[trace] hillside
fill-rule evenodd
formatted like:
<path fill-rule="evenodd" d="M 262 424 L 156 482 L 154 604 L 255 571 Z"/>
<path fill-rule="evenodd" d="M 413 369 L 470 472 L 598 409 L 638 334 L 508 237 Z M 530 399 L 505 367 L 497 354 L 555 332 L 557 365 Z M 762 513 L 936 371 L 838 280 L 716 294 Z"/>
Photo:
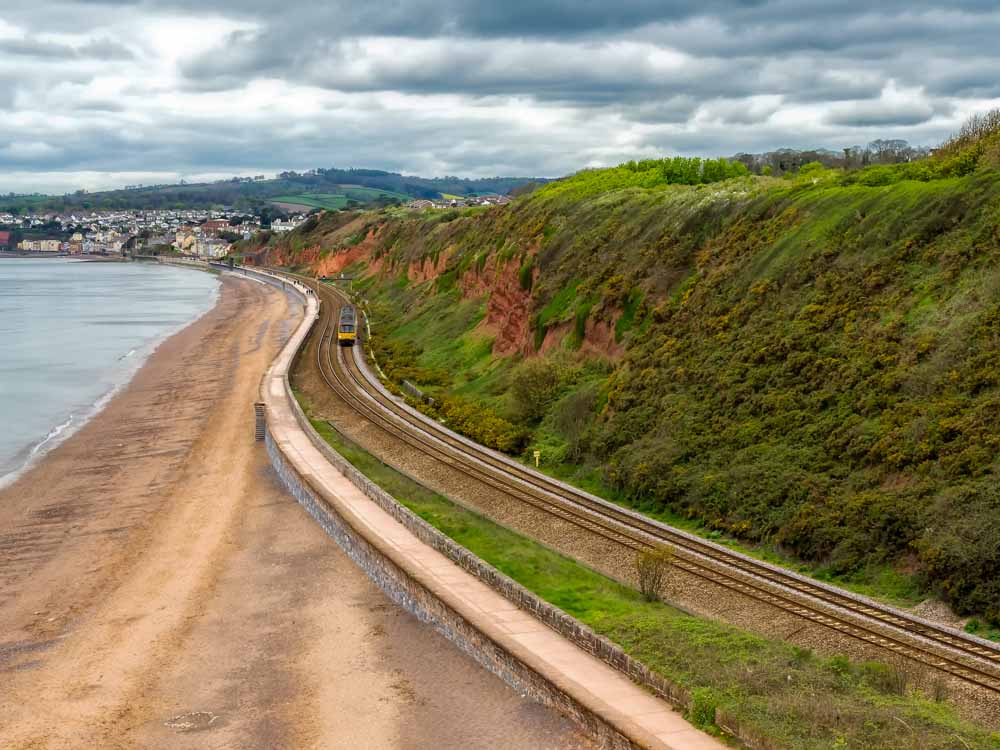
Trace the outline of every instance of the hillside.
<path fill-rule="evenodd" d="M 411 198 L 440 198 L 442 194 L 461 196 L 496 193 L 504 194 L 530 182 L 545 182 L 539 178 L 502 177 L 473 179 L 455 177 L 425 178 L 369 169 L 313 169 L 307 173 L 283 172 L 276 179 L 240 178 L 209 183 L 143 186 L 125 189 L 93 192 L 80 191 L 62 196 L 29 195 L 25 196 L 0 196 L 0 211 L 34 212 L 74 210 L 177 209 L 226 206 L 248 211 L 275 201 L 297 202 L 307 207 L 338 208 L 347 206 L 349 200 L 362 204 L 376 203 L 385 197 L 404 201 Z M 329 200 L 300 200 L 304 196 L 338 197 L 332 204 Z"/>
<path fill-rule="evenodd" d="M 676 160 L 625 165 L 550 184 L 500 210 L 329 214 L 266 249 L 271 264 L 307 266 L 321 275 L 349 269 L 365 276 L 357 287 L 370 302 L 376 353 L 392 379 L 409 379 L 438 396 L 437 414 L 476 438 L 525 457 L 540 449 L 546 468 L 657 516 L 699 522 L 707 532 L 725 534 L 813 564 L 829 575 L 862 582 L 881 580 L 939 594 L 959 612 L 1000 622 L 1000 488 L 1000 166 L 996 139 L 955 143 L 934 159 L 844 173 L 809 164 L 792 178 L 728 177 L 721 166 L 698 185 Z"/>

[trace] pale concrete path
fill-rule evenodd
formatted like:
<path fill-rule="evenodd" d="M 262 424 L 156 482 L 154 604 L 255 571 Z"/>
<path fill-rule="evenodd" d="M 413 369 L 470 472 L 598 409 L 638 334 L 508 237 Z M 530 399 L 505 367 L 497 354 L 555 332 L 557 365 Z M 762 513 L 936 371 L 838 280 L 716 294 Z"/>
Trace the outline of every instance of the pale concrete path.
<path fill-rule="evenodd" d="M 376 546 L 391 548 L 393 560 L 490 638 L 494 639 L 640 745 L 665 750 L 725 750 L 726 744 L 695 728 L 663 701 L 655 698 L 621 674 L 515 606 L 491 588 L 424 543 L 369 499 L 326 459 L 299 426 L 284 379 L 295 351 L 316 314 L 316 300 L 310 296 L 304 321 L 267 374 L 262 389 L 268 408 L 268 424 L 273 438 L 287 461 L 333 506 L 335 511 Z"/>

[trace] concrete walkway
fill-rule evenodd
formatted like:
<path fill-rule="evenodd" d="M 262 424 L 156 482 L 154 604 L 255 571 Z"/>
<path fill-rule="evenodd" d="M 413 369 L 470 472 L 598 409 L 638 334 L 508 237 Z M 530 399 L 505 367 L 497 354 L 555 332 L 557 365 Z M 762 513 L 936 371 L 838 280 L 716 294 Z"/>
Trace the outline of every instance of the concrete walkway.
<path fill-rule="evenodd" d="M 666 703 L 648 693 L 621 674 L 521 610 L 471 574 L 416 538 L 411 532 L 376 505 L 325 459 L 297 422 L 285 381 L 294 354 L 317 313 L 316 297 L 308 295 L 305 319 L 266 376 L 261 390 L 268 410 L 268 425 L 272 438 L 288 463 L 332 506 L 338 515 L 401 568 L 479 630 L 616 729 L 638 746 L 666 750 L 725 750 L 726 744 L 692 726 Z"/>

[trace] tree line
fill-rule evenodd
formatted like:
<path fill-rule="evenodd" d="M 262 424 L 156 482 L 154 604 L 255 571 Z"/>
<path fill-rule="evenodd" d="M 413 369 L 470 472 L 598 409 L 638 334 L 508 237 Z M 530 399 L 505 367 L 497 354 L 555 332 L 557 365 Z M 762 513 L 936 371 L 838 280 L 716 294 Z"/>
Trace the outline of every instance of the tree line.
<path fill-rule="evenodd" d="M 903 139 L 877 139 L 865 145 L 846 147 L 839 151 L 824 149 L 812 149 L 800 150 L 784 148 L 762 153 L 738 153 L 731 159 L 742 164 L 752 173 L 778 176 L 790 172 L 796 172 L 805 165 L 818 162 L 827 168 L 849 170 L 878 165 L 891 165 L 907 163 L 927 158 L 933 154 L 933 148 L 913 146 Z"/>

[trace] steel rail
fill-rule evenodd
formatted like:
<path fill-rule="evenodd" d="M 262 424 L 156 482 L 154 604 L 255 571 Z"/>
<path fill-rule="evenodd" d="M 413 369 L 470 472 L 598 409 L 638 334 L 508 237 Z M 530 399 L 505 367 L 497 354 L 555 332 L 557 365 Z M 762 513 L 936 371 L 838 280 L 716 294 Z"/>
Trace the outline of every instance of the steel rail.
<path fill-rule="evenodd" d="M 843 615 L 822 610 L 761 585 L 758 580 L 818 601 L 825 606 L 846 610 L 852 615 L 931 643 L 936 648 L 960 652 L 964 656 L 1000 664 L 1000 652 L 922 621 L 860 602 L 846 594 L 781 571 L 666 526 L 573 489 L 485 449 L 473 452 L 469 442 L 421 415 L 412 414 L 372 383 L 353 358 L 346 358 L 352 366 L 343 366 L 341 347 L 333 357 L 333 338 L 329 333 L 335 304 L 342 298 L 329 287 L 306 277 L 295 276 L 334 303 L 323 306 L 326 322 L 317 347 L 317 367 L 327 385 L 353 409 L 384 431 L 476 480 L 609 541 L 637 551 L 666 543 L 680 552 L 673 563 L 686 572 L 850 636 L 1000 694 L 1000 678 L 992 672 L 876 630 Z M 351 382 L 347 382 L 338 370 L 343 370 Z M 732 574 L 733 569 L 750 580 Z"/>

